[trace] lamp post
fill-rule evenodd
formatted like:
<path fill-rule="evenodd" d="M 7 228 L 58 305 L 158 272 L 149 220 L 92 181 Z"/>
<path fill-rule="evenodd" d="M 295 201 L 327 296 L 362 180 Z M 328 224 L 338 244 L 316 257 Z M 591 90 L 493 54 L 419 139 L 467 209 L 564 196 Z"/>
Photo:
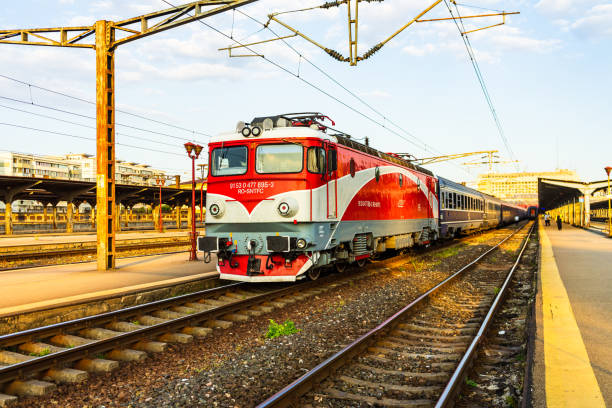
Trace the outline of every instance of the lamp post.
<path fill-rule="evenodd" d="M 612 170 L 612 167 L 605 167 L 605 170 L 607 174 L 608 180 L 608 188 L 607 192 L 608 198 L 608 231 L 609 237 L 611 237 L 612 239 L 612 221 L 611 200 L 610 179 L 610 174 Z"/>
<path fill-rule="evenodd" d="M 201 180 L 200 197 L 200 221 L 202 222 L 204 221 L 203 206 L 204 201 L 203 196 L 203 191 L 205 176 L 205 171 L 208 167 L 208 164 L 201 164 L 197 166 L 199 166 L 201 170 L 202 176 Z"/>
<path fill-rule="evenodd" d="M 195 178 L 195 161 L 198 157 L 203 148 L 201 145 L 196 144 L 189 142 L 184 144 L 188 156 L 192 161 L 192 195 L 191 218 L 192 222 L 191 231 L 191 244 L 190 261 L 194 261 L 197 260 L 196 247 L 196 235 L 195 212 L 195 185 L 196 187 Z"/>
<path fill-rule="evenodd" d="M 162 207 L 162 186 L 165 185 L 165 179 L 162 175 L 158 175 L 156 179 L 156 182 L 159 187 L 159 212 L 158 229 L 161 234 L 163 232 L 163 228 Z"/>

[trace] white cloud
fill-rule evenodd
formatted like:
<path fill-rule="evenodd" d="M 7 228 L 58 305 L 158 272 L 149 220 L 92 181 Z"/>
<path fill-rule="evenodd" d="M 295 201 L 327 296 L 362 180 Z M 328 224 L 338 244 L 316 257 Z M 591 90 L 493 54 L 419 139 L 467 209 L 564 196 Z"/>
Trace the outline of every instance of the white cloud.
<path fill-rule="evenodd" d="M 402 48 L 402 52 L 412 56 L 424 56 L 432 53 L 437 49 L 432 43 L 428 43 L 421 46 L 413 45 L 408 45 Z"/>
<path fill-rule="evenodd" d="M 584 17 L 578 19 L 568 27 L 569 29 L 577 34 L 585 37 L 589 37 L 612 36 L 612 3 L 597 5 L 591 8 Z"/>

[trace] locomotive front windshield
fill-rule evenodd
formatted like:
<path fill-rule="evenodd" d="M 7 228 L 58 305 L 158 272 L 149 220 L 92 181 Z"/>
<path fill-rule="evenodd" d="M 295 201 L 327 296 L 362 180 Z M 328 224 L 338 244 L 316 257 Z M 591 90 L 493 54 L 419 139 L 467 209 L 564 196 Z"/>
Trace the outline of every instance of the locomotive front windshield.
<path fill-rule="evenodd" d="M 284 173 L 298 173 L 302 171 L 303 167 L 303 148 L 300 144 L 269 144 L 259 145 L 256 150 L 256 155 L 255 164 L 257 173 L 263 174 Z"/>
<path fill-rule="evenodd" d="M 229 147 L 216 148 L 212 151 L 211 160 L 211 174 L 214 176 L 218 176 L 241 175 L 246 173 L 247 169 L 247 157 L 248 155 L 246 146 L 233 146 Z"/>

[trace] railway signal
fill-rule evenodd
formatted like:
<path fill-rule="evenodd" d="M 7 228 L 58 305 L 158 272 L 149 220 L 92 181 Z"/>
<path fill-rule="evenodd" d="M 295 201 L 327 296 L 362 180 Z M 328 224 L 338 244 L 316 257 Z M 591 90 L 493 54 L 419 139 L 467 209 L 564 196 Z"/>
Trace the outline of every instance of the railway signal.
<path fill-rule="evenodd" d="M 258 0 L 201 0 L 116 22 L 101 20 L 90 26 L 20 29 L 0 30 L 0 44 L 9 44 L 85 48 L 94 49 L 96 53 L 96 115 L 97 119 L 96 144 L 97 170 L 96 176 L 97 238 L 97 270 L 114 269 L 116 253 L 115 242 L 116 219 L 115 198 L 115 85 L 114 54 L 117 47 L 124 44 L 246 5 Z"/>

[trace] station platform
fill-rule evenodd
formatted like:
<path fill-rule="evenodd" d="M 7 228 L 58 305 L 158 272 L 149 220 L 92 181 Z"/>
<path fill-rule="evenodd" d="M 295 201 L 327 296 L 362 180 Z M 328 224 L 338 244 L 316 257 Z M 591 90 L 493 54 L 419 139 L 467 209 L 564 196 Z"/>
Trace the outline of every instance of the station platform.
<path fill-rule="evenodd" d="M 125 258 L 118 259 L 115 271 L 98 272 L 96 262 L 38 267 L 27 269 L 0 271 L 0 317 L 86 302 L 139 291 L 145 291 L 195 280 L 217 276 L 214 257 L 208 265 L 201 260 L 190 262 L 188 252 Z"/>
<path fill-rule="evenodd" d="M 53 244 L 80 242 L 96 242 L 96 233 L 90 233 L 62 234 L 44 234 L 22 235 L 0 236 L 0 247 L 10 247 L 30 245 Z M 124 240 L 164 238 L 188 236 L 189 231 L 185 230 L 175 231 L 167 231 L 162 233 L 149 230 L 145 232 L 120 232 L 116 233 L 116 241 Z M 198 229 L 198 233 L 202 234 L 203 229 Z"/>
<path fill-rule="evenodd" d="M 533 407 L 612 407 L 612 296 L 612 240 L 592 231 L 564 225 L 560 232 L 554 224 L 546 228 L 540 222 L 540 248 L 539 289 L 536 304 L 536 326 L 532 397 Z"/>

